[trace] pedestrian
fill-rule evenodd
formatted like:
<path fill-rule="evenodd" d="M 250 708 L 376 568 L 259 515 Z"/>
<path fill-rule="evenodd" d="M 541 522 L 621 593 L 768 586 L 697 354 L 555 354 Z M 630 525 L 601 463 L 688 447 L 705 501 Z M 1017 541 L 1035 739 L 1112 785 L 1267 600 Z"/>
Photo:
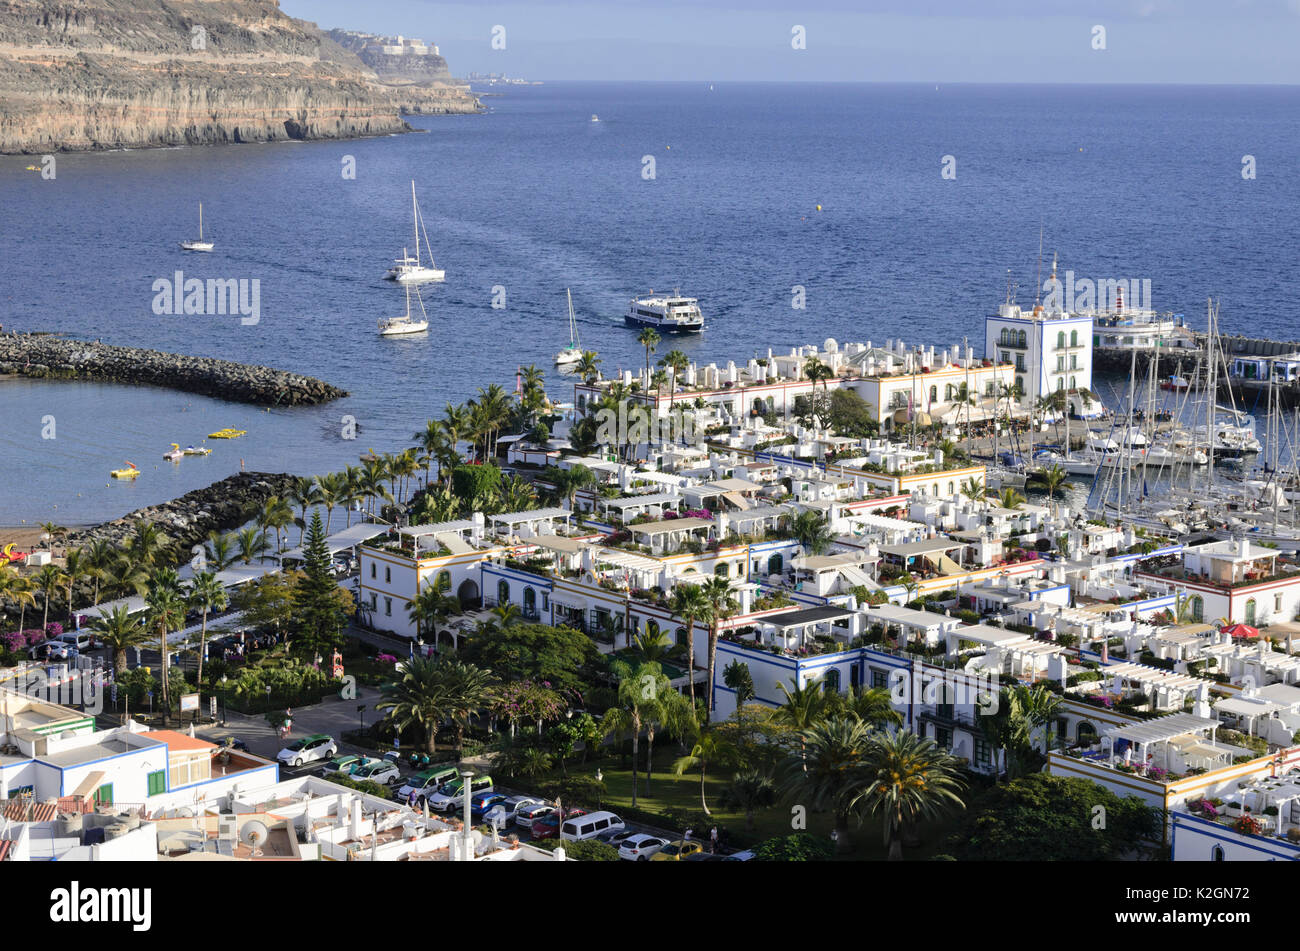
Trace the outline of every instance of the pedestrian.
<path fill-rule="evenodd" d="M 716 826 L 711 828 L 710 837 L 710 848 L 711 852 L 716 854 L 718 845 L 718 830 Z"/>
<path fill-rule="evenodd" d="M 684 833 L 684 841 L 691 842 L 693 831 L 691 828 L 687 828 Z"/>

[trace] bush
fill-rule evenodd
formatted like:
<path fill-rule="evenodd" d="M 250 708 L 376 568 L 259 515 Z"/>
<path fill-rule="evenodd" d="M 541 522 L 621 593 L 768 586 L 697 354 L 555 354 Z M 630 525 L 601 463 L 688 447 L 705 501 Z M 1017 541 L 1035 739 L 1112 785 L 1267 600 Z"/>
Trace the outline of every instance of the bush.
<path fill-rule="evenodd" d="M 612 846 L 607 843 L 592 839 L 586 840 L 560 843 L 565 849 L 566 857 L 580 861 L 619 861 L 618 851 Z"/>
<path fill-rule="evenodd" d="M 830 839 L 806 833 L 796 833 L 789 835 L 766 840 L 753 849 L 756 861 L 827 861 L 832 857 L 833 849 Z"/>

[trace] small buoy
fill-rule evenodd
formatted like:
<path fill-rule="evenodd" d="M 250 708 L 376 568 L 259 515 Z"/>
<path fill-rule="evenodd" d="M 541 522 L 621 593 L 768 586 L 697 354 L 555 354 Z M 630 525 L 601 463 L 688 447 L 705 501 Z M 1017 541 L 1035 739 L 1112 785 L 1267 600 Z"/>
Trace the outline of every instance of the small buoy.
<path fill-rule="evenodd" d="M 666 149 L 669 149 L 669 151 L 671 147 L 670 145 L 666 145 Z"/>
<path fill-rule="evenodd" d="M 822 210 L 822 206 L 820 204 L 816 205 L 816 210 L 820 212 Z"/>

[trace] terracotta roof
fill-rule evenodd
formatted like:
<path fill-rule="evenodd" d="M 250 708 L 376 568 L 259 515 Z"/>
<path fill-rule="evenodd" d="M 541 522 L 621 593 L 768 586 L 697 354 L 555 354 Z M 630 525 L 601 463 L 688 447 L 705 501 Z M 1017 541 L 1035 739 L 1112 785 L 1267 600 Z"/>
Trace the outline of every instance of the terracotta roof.
<path fill-rule="evenodd" d="M 215 744 L 178 732 L 169 730 L 152 730 L 142 735 L 166 744 L 170 752 L 209 750 L 218 749 Z"/>

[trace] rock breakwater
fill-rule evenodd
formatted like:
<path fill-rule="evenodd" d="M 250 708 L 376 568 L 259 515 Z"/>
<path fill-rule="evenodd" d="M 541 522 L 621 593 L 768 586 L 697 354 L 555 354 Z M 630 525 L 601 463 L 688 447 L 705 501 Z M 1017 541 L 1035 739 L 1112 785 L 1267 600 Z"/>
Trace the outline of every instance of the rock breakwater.
<path fill-rule="evenodd" d="M 347 392 L 318 379 L 274 369 L 211 358 L 188 356 L 137 348 L 86 342 L 41 333 L 0 334 L 0 372 L 41 379 L 98 381 L 159 386 L 236 402 L 270 406 L 316 405 L 346 396 Z"/>

